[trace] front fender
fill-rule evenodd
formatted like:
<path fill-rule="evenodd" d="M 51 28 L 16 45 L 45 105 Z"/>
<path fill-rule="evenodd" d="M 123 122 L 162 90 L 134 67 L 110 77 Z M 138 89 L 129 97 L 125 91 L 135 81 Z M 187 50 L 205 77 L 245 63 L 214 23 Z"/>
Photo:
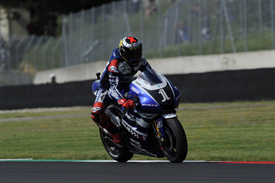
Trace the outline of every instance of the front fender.
<path fill-rule="evenodd" d="M 170 113 L 168 114 L 162 114 L 161 116 L 166 119 L 177 118 L 177 117 L 176 113 Z"/>

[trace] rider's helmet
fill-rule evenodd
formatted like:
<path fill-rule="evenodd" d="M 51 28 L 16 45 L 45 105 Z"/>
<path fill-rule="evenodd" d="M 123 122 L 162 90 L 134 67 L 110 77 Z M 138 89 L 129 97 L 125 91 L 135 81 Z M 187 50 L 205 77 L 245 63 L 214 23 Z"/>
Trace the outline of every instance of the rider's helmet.
<path fill-rule="evenodd" d="M 119 47 L 120 53 L 122 57 L 127 63 L 128 64 L 132 67 L 133 67 L 139 64 L 141 60 L 142 56 L 142 44 L 136 37 L 130 36 L 128 37 L 124 37 L 124 38 L 120 40 Z"/>

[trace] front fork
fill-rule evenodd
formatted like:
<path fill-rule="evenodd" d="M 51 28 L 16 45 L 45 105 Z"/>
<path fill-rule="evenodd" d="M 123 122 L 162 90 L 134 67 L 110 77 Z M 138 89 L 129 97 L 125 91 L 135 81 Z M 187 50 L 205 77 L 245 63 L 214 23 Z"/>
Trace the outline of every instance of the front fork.
<path fill-rule="evenodd" d="M 161 118 L 157 118 L 159 119 L 154 120 L 153 125 L 154 125 L 154 129 L 156 136 L 157 140 L 158 138 L 159 143 L 161 146 L 161 148 L 163 144 L 164 146 L 166 142 L 166 136 L 164 128 L 163 121 L 165 119 Z"/>

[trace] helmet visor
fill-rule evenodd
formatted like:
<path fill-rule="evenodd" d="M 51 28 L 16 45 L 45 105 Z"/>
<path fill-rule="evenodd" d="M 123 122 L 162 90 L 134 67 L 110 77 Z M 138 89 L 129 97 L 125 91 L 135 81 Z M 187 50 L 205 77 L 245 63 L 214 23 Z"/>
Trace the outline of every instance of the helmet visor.
<path fill-rule="evenodd" d="M 134 67 L 140 64 L 141 59 L 136 61 L 135 62 L 127 60 L 126 61 L 126 62 L 129 66 Z"/>
<path fill-rule="evenodd" d="M 138 63 L 142 57 L 142 49 L 136 49 L 138 50 L 129 51 L 125 53 L 124 54 L 125 59 L 134 63 L 136 62 Z"/>

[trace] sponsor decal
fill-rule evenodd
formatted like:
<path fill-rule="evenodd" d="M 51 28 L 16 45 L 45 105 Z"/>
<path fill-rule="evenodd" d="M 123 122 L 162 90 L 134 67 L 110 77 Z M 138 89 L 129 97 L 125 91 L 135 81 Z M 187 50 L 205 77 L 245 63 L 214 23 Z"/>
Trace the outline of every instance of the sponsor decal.
<path fill-rule="evenodd" d="M 97 92 L 96 99 L 95 101 L 100 102 L 102 103 L 104 99 L 108 92 L 108 90 L 103 91 L 105 90 L 100 90 Z"/>
<path fill-rule="evenodd" d="M 156 104 L 142 104 L 142 106 L 147 106 L 154 107 L 158 107 L 158 105 Z"/>
<path fill-rule="evenodd" d="M 160 121 L 156 121 L 157 125 L 158 129 L 159 128 L 163 127 L 163 123 L 160 119 Z"/>
<path fill-rule="evenodd" d="M 127 124 L 124 120 L 122 120 L 122 124 L 126 129 L 128 131 L 135 137 L 142 140 L 146 140 L 146 137 L 141 135 L 136 132 L 129 126 Z"/>
<path fill-rule="evenodd" d="M 110 89 L 109 92 L 109 96 L 110 96 L 118 100 L 119 98 L 120 100 L 120 98 L 117 92 L 112 89 Z"/>
<path fill-rule="evenodd" d="M 141 86 L 141 83 L 137 82 L 136 83 L 137 85 Z M 140 80 L 139 76 L 138 79 Z"/>
<path fill-rule="evenodd" d="M 139 94 L 140 93 L 139 90 L 132 86 L 131 89 L 132 90 L 136 93 Z"/>

